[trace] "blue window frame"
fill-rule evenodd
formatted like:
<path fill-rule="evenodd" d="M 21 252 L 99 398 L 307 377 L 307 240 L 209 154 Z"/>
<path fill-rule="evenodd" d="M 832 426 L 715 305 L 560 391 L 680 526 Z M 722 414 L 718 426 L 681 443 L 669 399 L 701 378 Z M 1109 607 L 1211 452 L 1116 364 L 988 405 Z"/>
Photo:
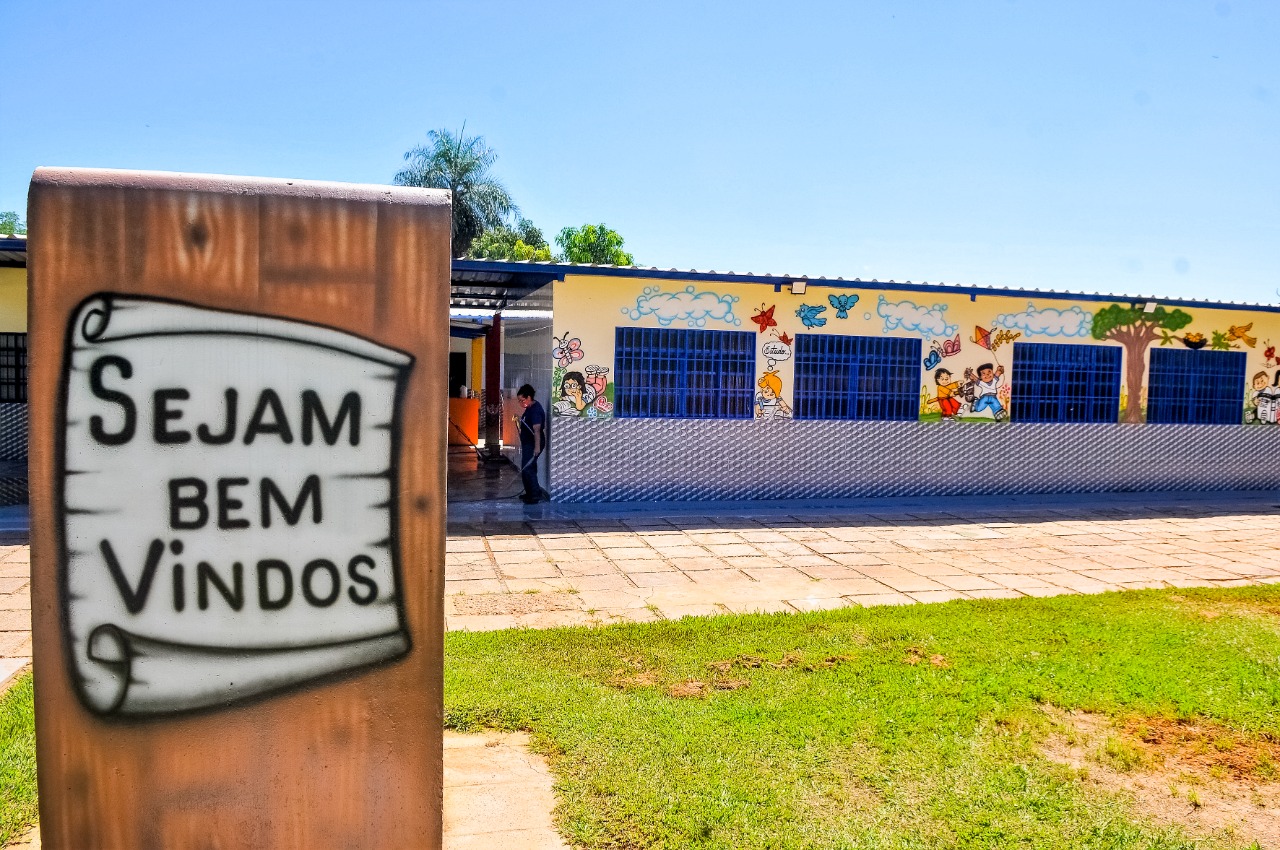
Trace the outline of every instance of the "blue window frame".
<path fill-rule="evenodd" d="M 1147 394 L 1147 421 L 1151 423 L 1172 424 L 1242 424 L 1245 389 L 1246 354 L 1239 351 L 1202 351 L 1183 349 L 1156 348 L 1151 350 Z"/>
<path fill-rule="evenodd" d="M 921 387 L 921 340 L 916 338 L 850 336 L 818 334 L 800 334 L 796 336 L 794 418 L 801 419 L 867 420 L 913 420 L 918 418 Z"/>
<path fill-rule="evenodd" d="M 1024 422 L 1112 423 L 1118 422 L 1123 349 L 1118 346 L 1014 342 L 1013 365 L 1012 419 Z"/>
<path fill-rule="evenodd" d="M 753 379 L 755 368 L 755 334 L 750 332 L 618 327 L 615 336 L 615 379 L 614 416 L 621 418 L 747 419 L 752 417 Z"/>
<path fill-rule="evenodd" d="M 0 402 L 27 402 L 27 333 L 0 333 Z"/>

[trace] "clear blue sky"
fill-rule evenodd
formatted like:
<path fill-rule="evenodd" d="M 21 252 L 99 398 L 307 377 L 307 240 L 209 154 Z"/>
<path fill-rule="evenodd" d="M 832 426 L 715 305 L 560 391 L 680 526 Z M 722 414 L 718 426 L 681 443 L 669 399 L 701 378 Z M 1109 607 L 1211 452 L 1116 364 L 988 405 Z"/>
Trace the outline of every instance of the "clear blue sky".
<path fill-rule="evenodd" d="M 461 126 L 484 136 L 500 155 L 496 168 L 526 215 L 551 236 L 563 226 L 603 221 L 622 232 L 639 263 L 679 267 L 1183 296 L 1275 302 L 1280 284 L 1280 1 L 1128 0 L 696 3 L 410 2 L 81 2 L 0 0 L 4 106 L 0 124 L 0 210 L 23 210 L 30 172 L 42 164 L 217 172 L 388 183 L 406 151 L 433 128 Z"/>

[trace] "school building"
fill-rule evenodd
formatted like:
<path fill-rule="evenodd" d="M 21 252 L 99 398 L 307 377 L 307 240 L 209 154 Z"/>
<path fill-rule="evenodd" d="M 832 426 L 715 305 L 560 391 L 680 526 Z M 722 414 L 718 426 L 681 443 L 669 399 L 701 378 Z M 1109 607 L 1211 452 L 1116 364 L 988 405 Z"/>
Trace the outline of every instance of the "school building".
<path fill-rule="evenodd" d="M 1280 450 L 1280 306 L 931 284 L 544 263 L 455 260 L 451 280 L 451 347 L 449 412 L 451 442 L 495 458 L 518 451 L 516 388 L 529 382 L 550 415 L 546 486 L 558 502 L 680 500 L 1275 489 L 1278 481 L 1268 459 Z M 0 237 L 0 501 L 25 500 L 26 248 L 23 238 Z"/>

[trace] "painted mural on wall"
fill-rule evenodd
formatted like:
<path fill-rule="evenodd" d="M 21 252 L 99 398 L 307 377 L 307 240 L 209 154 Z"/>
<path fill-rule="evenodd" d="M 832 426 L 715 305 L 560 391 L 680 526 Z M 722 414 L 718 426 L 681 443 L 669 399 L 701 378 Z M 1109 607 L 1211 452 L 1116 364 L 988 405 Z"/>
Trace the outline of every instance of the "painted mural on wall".
<path fill-rule="evenodd" d="M 99 715 L 147 717 L 222 706 L 400 657 L 410 650 L 400 594 L 395 497 L 400 392 L 413 363 L 409 356 L 343 332 L 292 321 L 219 311 L 143 298 L 101 295 L 86 301 L 73 316 L 64 375 L 61 577 L 63 618 L 77 693 L 87 708 Z"/>
<path fill-rule="evenodd" d="M 1099 310 L 1094 316 L 1090 327 L 1093 339 L 1115 341 L 1125 348 L 1125 367 L 1121 406 L 1121 422 L 1138 423 L 1144 421 L 1145 397 L 1146 351 L 1151 344 L 1162 338 L 1162 332 L 1174 332 L 1184 328 L 1192 322 L 1192 316 L 1179 309 L 1170 310 L 1158 305 L 1148 313 L 1144 306 L 1113 304 Z"/>
<path fill-rule="evenodd" d="M 553 337 L 552 399 L 551 404 L 552 415 L 563 417 L 577 417 L 591 420 L 610 418 L 613 412 L 612 395 L 613 386 L 609 378 L 609 367 L 592 364 L 581 366 L 576 365 L 585 357 L 580 338 L 566 334 L 562 337 Z"/>
<path fill-rule="evenodd" d="M 757 382 L 757 390 L 753 402 L 754 417 L 759 420 L 792 419 L 792 409 L 784 397 L 782 379 L 778 373 L 779 364 L 789 361 L 792 355 L 792 338 L 785 333 L 771 328 L 770 337 L 765 339 L 759 350 L 765 361 L 766 370 Z"/>
<path fill-rule="evenodd" d="M 753 414 L 760 421 L 792 418 L 795 392 L 793 344 L 797 335 L 812 333 L 845 335 L 913 337 L 921 340 L 919 421 L 1002 423 L 1013 421 L 1018 381 L 1012 351 L 1022 341 L 1113 346 L 1123 349 L 1119 421 L 1129 423 L 1145 422 L 1146 380 L 1150 349 L 1167 345 L 1193 350 L 1244 351 L 1249 361 L 1241 399 L 1241 423 L 1280 424 L 1280 358 L 1271 340 L 1280 340 L 1280 314 L 1209 308 L 1192 310 L 1146 303 L 1000 295 L 936 290 L 877 291 L 875 283 L 845 286 L 810 285 L 803 295 L 767 284 L 659 285 L 640 279 L 583 276 L 556 283 L 555 332 L 564 337 L 566 328 L 582 331 L 580 346 L 598 368 L 611 368 L 615 326 L 620 324 L 754 330 L 758 337 Z M 621 322 L 599 322 L 603 307 L 620 310 Z M 573 406 L 580 416 L 590 405 L 573 397 Z M 612 402 L 612 382 L 603 383 Z"/>
<path fill-rule="evenodd" d="M 623 306 L 620 311 L 634 322 L 651 316 L 661 326 L 665 327 L 681 322 L 692 328 L 704 328 L 711 322 L 719 322 L 736 327 L 741 325 L 741 319 L 734 314 L 733 307 L 739 300 L 739 296 L 731 294 L 720 294 L 691 286 L 675 291 L 664 291 L 658 286 L 646 286 L 631 306 Z"/>

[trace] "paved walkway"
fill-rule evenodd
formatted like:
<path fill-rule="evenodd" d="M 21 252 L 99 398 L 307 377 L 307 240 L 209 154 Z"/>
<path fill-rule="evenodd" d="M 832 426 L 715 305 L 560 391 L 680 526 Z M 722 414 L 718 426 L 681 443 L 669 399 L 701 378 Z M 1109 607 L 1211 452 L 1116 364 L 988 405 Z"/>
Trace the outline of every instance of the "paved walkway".
<path fill-rule="evenodd" d="M 445 850 L 564 850 L 568 849 L 553 828 L 551 813 L 555 804 L 551 774 L 545 760 L 529 752 L 527 735 L 490 732 L 479 735 L 463 735 L 446 731 L 444 736 L 443 819 Z M 6 845 L 7 850 L 39 850 L 41 843 L 37 826 L 14 844 Z"/>
<path fill-rule="evenodd" d="M 826 503 L 637 506 L 612 510 L 543 505 L 522 512 L 491 505 L 480 511 L 451 509 L 446 574 L 447 628 L 472 630 L 588 624 L 755 611 L 809 611 L 844 607 L 945 601 L 963 598 L 1009 598 L 1143 588 L 1237 585 L 1280 581 L 1280 539 L 1272 533 L 1280 493 L 1224 495 L 925 499 Z"/>

